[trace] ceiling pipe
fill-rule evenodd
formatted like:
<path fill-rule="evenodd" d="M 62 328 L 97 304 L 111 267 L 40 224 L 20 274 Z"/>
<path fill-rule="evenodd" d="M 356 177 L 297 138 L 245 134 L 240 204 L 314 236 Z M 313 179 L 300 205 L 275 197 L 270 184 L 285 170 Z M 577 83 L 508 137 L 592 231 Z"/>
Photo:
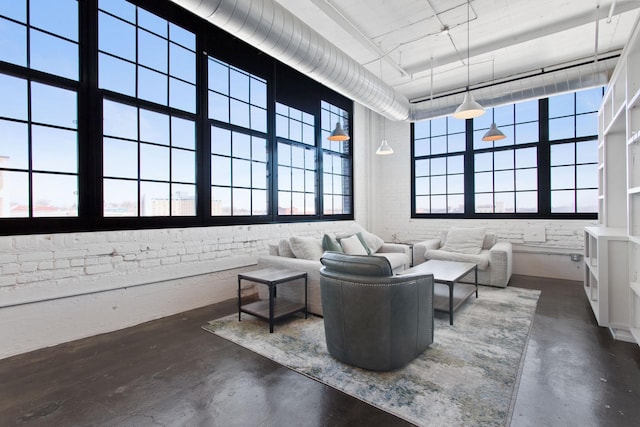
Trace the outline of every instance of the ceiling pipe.
<path fill-rule="evenodd" d="M 440 97 L 431 101 L 411 103 L 408 99 L 358 63 L 290 12 L 272 0 L 170 0 L 275 58 L 341 94 L 392 120 L 401 121 L 416 121 L 451 114 L 462 100 L 463 94 Z M 547 72 L 540 77 L 496 85 L 501 94 L 495 96 L 481 89 L 471 89 L 479 102 L 488 107 L 540 97 L 566 91 L 606 84 L 606 78 L 616 64 L 599 60 L 597 70 L 578 66 L 574 72 Z M 623 8 L 618 6 L 615 12 L 620 13 Z"/>
<path fill-rule="evenodd" d="M 170 0 L 297 70 L 332 89 L 393 120 L 409 120 L 410 106 L 408 99 L 385 83 L 335 46 L 298 18 L 273 0 Z"/>

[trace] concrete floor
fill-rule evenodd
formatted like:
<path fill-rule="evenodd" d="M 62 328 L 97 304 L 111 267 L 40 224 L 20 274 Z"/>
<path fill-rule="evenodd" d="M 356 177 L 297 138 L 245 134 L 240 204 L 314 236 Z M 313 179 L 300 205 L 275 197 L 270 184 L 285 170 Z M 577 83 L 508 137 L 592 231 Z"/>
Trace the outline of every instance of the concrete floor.
<path fill-rule="evenodd" d="M 405 426 L 406 422 L 200 329 L 206 321 L 234 312 L 236 302 L 228 301 L 123 330 L 28 353 L 0 361 L 0 426 L 7 426 L 389 426 Z M 613 340 L 606 329 L 597 327 L 579 282 L 514 276 L 510 285 L 543 290 L 532 329 L 511 426 L 638 426 L 640 422 L 640 349 L 637 345 Z"/>

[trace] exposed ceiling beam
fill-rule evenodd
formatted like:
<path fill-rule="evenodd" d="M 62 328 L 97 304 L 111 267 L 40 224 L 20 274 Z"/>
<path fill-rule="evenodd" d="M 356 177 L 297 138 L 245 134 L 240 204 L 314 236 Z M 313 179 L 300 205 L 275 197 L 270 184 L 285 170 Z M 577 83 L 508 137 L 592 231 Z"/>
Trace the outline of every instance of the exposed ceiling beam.
<path fill-rule="evenodd" d="M 406 77 L 410 74 L 389 57 L 387 53 L 379 46 L 374 42 L 346 17 L 342 14 L 334 4 L 329 0 L 311 0 L 313 4 L 314 4 L 324 12 L 330 18 L 345 31 L 355 38 L 365 47 L 372 51 L 378 58 L 382 58 L 395 69 Z"/>
<path fill-rule="evenodd" d="M 589 11 L 573 17 L 573 18 L 564 20 L 542 27 L 532 29 L 515 35 L 511 37 L 505 38 L 479 46 L 474 47 L 470 49 L 470 56 L 473 57 L 509 47 L 571 29 L 575 27 L 592 23 L 594 20 L 594 16 L 593 12 Z M 613 14 L 616 15 L 629 11 L 640 8 L 640 1 L 628 1 L 618 3 Z M 404 67 L 411 75 L 429 71 L 431 67 L 430 61 L 424 61 L 419 63 Z M 459 56 L 455 53 L 436 58 L 439 66 L 440 67 L 459 61 Z"/>

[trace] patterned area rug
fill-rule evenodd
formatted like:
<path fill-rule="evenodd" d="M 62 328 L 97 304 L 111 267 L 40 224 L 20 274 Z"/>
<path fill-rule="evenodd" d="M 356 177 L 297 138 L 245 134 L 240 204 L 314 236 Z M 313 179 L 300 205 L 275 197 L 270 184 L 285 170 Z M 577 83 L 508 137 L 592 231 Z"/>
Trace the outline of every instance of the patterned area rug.
<path fill-rule="evenodd" d="M 509 422 L 530 329 L 540 292 L 526 289 L 514 288 L 500 289 L 481 286 L 478 299 L 472 298 L 455 312 L 454 325 L 450 327 L 447 314 L 436 313 L 434 343 L 420 356 L 404 368 L 395 371 L 382 373 L 367 371 L 338 362 L 329 355 L 326 349 L 323 319 L 310 315 L 308 319 L 294 316 L 276 323 L 274 333 L 270 335 L 267 322 L 243 313 L 241 323 L 235 314 L 209 322 L 204 329 L 229 340 L 305 375 L 415 424 L 422 426 L 504 426 Z"/>

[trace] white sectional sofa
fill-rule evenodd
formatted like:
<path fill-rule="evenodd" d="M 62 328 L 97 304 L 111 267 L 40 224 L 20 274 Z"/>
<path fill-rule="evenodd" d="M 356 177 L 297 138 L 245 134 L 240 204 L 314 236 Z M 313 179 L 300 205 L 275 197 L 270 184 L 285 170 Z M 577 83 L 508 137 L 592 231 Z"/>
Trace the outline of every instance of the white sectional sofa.
<path fill-rule="evenodd" d="M 323 236 L 316 236 L 312 237 L 291 237 L 269 245 L 269 255 L 258 257 L 257 268 L 264 268 L 273 267 L 290 269 L 307 272 L 308 276 L 308 312 L 322 316 L 322 309 L 320 289 L 320 276 L 319 272 L 321 267 L 320 258 L 326 249 L 322 244 Z M 360 232 L 367 245 L 372 251 L 371 255 L 386 257 L 389 261 L 394 272 L 400 272 L 410 267 L 411 261 L 411 250 L 409 245 L 385 243 L 379 237 L 367 232 L 363 227 L 355 223 L 350 225 L 348 229 L 329 237 L 334 238 L 346 238 Z M 278 287 L 278 295 L 296 301 L 303 301 L 304 297 L 303 286 L 299 283 L 288 284 Z M 259 286 L 258 291 L 262 299 L 266 296 L 264 286 Z"/>
<path fill-rule="evenodd" d="M 481 228 L 452 228 L 451 230 L 443 232 L 440 238 L 426 240 L 413 245 L 413 261 L 415 266 L 429 260 L 443 260 L 470 262 L 478 264 L 478 283 L 498 287 L 507 287 L 512 274 L 512 244 L 507 241 L 498 241 L 496 235 Z M 474 273 L 464 277 L 461 281 L 474 283 Z"/>

